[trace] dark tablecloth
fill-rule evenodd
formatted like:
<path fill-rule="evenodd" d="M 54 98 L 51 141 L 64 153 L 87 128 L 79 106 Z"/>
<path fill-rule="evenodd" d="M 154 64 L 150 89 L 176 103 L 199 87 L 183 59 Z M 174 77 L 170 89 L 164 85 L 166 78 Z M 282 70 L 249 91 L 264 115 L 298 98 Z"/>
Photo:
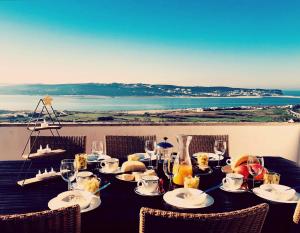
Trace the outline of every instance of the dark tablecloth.
<path fill-rule="evenodd" d="M 101 179 L 106 182 L 110 181 L 112 184 L 101 192 L 101 206 L 93 211 L 82 214 L 82 232 L 138 232 L 139 216 L 139 211 L 142 206 L 146 207 L 185 212 L 189 212 L 176 209 L 164 203 L 162 196 L 156 197 L 145 197 L 137 195 L 134 191 L 135 183 L 125 182 L 117 180 L 114 176 L 108 175 L 101 175 Z M 18 179 L 18 173 L 23 161 L 0 161 L 0 214 L 11 214 L 45 210 L 48 209 L 48 201 L 67 189 L 67 184 L 60 178 L 50 181 L 24 187 L 20 187 L 15 183 Z M 289 232 L 300 232 L 300 227 L 292 223 L 292 217 L 296 204 L 284 204 L 272 203 L 258 197 L 251 193 L 230 193 L 217 189 L 209 193 L 215 200 L 214 204 L 207 208 L 199 209 L 192 212 L 203 213 L 222 212 L 243 209 L 261 203 L 265 202 L 270 205 L 270 209 L 262 232 L 284 233 Z M 281 174 L 281 184 L 287 185 L 293 187 L 300 186 L 300 169 L 294 162 L 278 157 L 265 157 L 265 167 Z M 212 174 L 207 176 L 201 176 L 200 185 L 200 189 L 204 190 L 220 183 L 224 175 L 221 171 L 215 170 Z M 39 161 L 33 163 L 27 175 L 31 177 L 35 175 L 38 169 L 50 168 L 54 164 L 49 164 L 49 161 Z M 57 171 L 58 166 L 54 166 Z"/>

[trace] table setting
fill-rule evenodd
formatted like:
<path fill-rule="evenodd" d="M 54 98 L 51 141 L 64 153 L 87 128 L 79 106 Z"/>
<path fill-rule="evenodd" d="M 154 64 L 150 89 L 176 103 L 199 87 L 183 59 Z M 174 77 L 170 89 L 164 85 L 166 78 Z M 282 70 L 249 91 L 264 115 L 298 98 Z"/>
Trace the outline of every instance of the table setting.
<path fill-rule="evenodd" d="M 109 175 L 110 179 L 118 180 L 125 183 L 133 184 L 133 192 L 137 195 L 150 198 L 155 197 L 162 196 L 163 201 L 174 208 L 189 210 L 205 208 L 214 204 L 214 198 L 207 193 L 217 189 L 223 190 L 223 192 L 235 194 L 250 193 L 258 197 L 271 202 L 284 203 L 296 203 L 299 199 L 299 193 L 289 186 L 284 186 L 279 184 L 280 176 L 277 172 L 269 171 L 264 165 L 264 157 L 255 155 L 245 155 L 235 159 L 225 159 L 224 157 L 227 147 L 226 142 L 221 140 L 216 140 L 214 144 L 214 153 L 208 152 L 198 152 L 190 156 L 188 150 L 192 137 L 188 136 L 178 135 L 177 139 L 179 144 L 177 153 L 172 153 L 173 149 L 173 145 L 168 142 L 166 137 L 160 144 L 150 140 L 145 141 L 145 153 L 138 153 L 127 155 L 127 161 L 121 161 L 108 155 L 103 155 L 103 143 L 99 143 L 93 142 L 91 155 L 80 154 L 75 156 L 73 163 L 81 172 L 76 171 L 70 173 L 67 179 L 61 169 L 61 174 L 64 180 L 68 181 L 68 185 L 76 179 L 77 182 L 71 187 L 68 186 L 69 194 L 76 197 L 69 202 L 73 204 L 75 199 L 80 204 L 85 202 L 82 200 L 91 199 L 85 192 L 89 191 L 89 193 L 95 196 L 95 191 L 99 189 L 102 180 L 92 173 L 87 171 L 89 158 L 98 154 L 98 158 L 94 159 L 96 166 L 94 170 L 103 175 Z M 205 180 L 204 176 L 214 176 L 214 173 L 223 173 L 225 177 L 221 178 L 221 183 L 209 188 L 205 190 L 201 190 L 199 186 Z M 68 198 L 59 195 L 53 199 L 55 200 L 61 197 L 64 201 Z M 99 206 L 101 202 L 98 195 L 99 202 L 94 203 L 95 209 Z M 90 180 L 85 185 L 81 184 L 85 179 Z M 53 208 L 53 200 L 48 206 Z M 230 170 L 222 168 L 230 166 Z M 75 195 L 70 190 L 74 188 Z"/>
<path fill-rule="evenodd" d="M 300 199 L 298 191 L 300 185 L 296 179 L 287 179 L 289 171 L 284 169 L 287 165 L 278 166 L 282 163 L 289 163 L 283 159 L 256 155 L 243 155 L 228 159 L 224 154 L 224 143 L 216 143 L 216 147 L 222 145 L 216 153 L 201 151 L 190 155 L 188 151 L 191 138 L 178 136 L 179 145 L 175 153 L 174 147 L 158 148 L 159 143 L 150 151 L 145 147 L 145 152 L 140 152 L 128 155 L 127 158 L 114 158 L 108 155 L 91 163 L 88 159 L 91 155 L 95 156 L 95 151 L 90 154 L 76 154 L 72 160 L 62 160 L 59 169 L 47 166 L 47 173 L 51 174 L 54 172 L 59 175 L 54 179 L 46 179 L 40 182 L 36 186 L 24 187 L 13 192 L 21 196 L 28 192 L 32 196 L 43 197 L 44 202 L 37 210 L 46 208 L 55 209 L 75 204 L 80 204 L 83 221 L 87 223 L 97 215 L 109 222 L 109 215 L 120 216 L 113 211 L 118 210 L 127 221 L 131 221 L 137 224 L 138 217 L 133 217 L 143 206 L 181 212 L 204 213 L 219 212 L 245 208 L 259 203 L 266 202 L 273 206 L 276 211 L 293 211 L 295 203 Z M 45 172 L 42 164 L 37 164 L 37 175 Z M 230 166 L 230 170 L 223 170 L 225 166 Z M 266 230 L 274 227 L 267 224 Z M 29 198 L 19 198 L 23 200 L 29 202 Z M 29 204 L 25 203 L 21 205 L 27 206 Z M 97 228 L 93 222 L 92 227 Z M 220 158 L 218 163 L 215 158 Z M 89 225 L 85 228 L 91 229 Z M 149 160 L 151 155 L 151 164 Z"/>

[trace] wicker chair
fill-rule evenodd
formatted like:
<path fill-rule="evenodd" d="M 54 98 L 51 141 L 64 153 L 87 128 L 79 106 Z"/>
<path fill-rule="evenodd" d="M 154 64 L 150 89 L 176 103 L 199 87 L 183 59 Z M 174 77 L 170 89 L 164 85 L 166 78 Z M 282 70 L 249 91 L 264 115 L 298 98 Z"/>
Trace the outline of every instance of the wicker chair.
<path fill-rule="evenodd" d="M 106 135 L 106 153 L 111 156 L 118 158 L 126 158 L 130 154 L 136 153 L 145 152 L 144 146 L 146 140 L 156 140 L 156 136 L 155 135 L 145 136 L 112 136 L 108 135 L 107 137 Z"/>
<path fill-rule="evenodd" d="M 229 157 L 229 136 L 227 135 L 190 135 L 193 137 L 189 147 L 190 156 L 191 155 L 198 152 L 209 152 L 214 153 L 214 144 L 215 140 L 222 140 L 226 141 L 227 145 L 227 149 L 224 155 L 225 157 Z"/>
<path fill-rule="evenodd" d="M 300 200 L 299 200 L 296 206 L 293 216 L 293 221 L 295 224 L 299 224 L 300 218 Z"/>
<path fill-rule="evenodd" d="M 140 211 L 140 222 L 139 233 L 154 233 L 158 232 L 169 233 L 180 233 L 184 232 L 193 233 L 260 233 L 262 229 L 269 208 L 268 204 L 264 203 L 253 207 L 232 212 L 218 213 L 204 214 L 182 213 L 152 209 L 143 207 Z"/>
<path fill-rule="evenodd" d="M 25 214 L 11 215 L 0 215 L 0 232 L 3 233 L 80 233 L 81 225 L 80 206 L 73 206 L 56 210 L 50 210 L 39 212 Z"/>
<path fill-rule="evenodd" d="M 66 158 L 73 158 L 75 154 L 80 153 L 84 153 L 86 150 L 86 136 L 39 136 L 37 137 L 31 136 L 30 141 L 31 152 L 36 152 L 39 148 L 41 144 L 45 149 L 47 143 L 51 149 L 62 149 L 66 150 L 66 153 L 62 155 L 58 155 L 59 159 Z"/>

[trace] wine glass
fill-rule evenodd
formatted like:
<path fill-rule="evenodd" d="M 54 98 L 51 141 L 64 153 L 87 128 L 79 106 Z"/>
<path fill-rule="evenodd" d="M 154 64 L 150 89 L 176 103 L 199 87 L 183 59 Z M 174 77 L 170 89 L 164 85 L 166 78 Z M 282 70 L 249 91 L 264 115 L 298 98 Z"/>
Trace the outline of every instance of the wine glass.
<path fill-rule="evenodd" d="M 104 145 L 102 141 L 93 141 L 92 144 L 92 154 L 95 155 L 103 155 L 104 151 Z"/>
<path fill-rule="evenodd" d="M 220 157 L 224 155 L 226 151 L 227 147 L 227 145 L 226 141 L 222 140 L 215 140 L 214 147 L 214 149 L 215 155 L 216 153 L 219 157 L 217 166 L 214 168 L 218 168 L 222 167 L 220 165 Z"/>
<path fill-rule="evenodd" d="M 72 159 L 65 159 L 61 161 L 60 170 L 61 176 L 67 183 L 68 181 L 68 190 L 70 191 L 72 189 L 71 184 L 75 179 L 77 175 L 77 171 L 78 172 L 74 164 L 74 160 Z"/>
<path fill-rule="evenodd" d="M 173 189 L 172 188 L 173 171 L 174 162 L 176 158 L 177 157 L 171 154 L 170 156 L 165 156 L 163 163 L 163 170 L 166 176 L 168 177 L 169 181 L 169 190 Z"/>
<path fill-rule="evenodd" d="M 149 160 L 148 169 L 153 169 L 152 162 L 152 158 L 155 153 L 156 147 L 156 141 L 154 140 L 146 140 L 145 143 L 145 151 L 149 157 Z"/>
<path fill-rule="evenodd" d="M 255 181 L 255 177 L 256 177 L 262 173 L 264 168 L 264 160 L 262 156 L 248 156 L 247 165 L 248 170 L 251 175 L 252 175 L 253 179 L 253 187 L 254 189 Z"/>

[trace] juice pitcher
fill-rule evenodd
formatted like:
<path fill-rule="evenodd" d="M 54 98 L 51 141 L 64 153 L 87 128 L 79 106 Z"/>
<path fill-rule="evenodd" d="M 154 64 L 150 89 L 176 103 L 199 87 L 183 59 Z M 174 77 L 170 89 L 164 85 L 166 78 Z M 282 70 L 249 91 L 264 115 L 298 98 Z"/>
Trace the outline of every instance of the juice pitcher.
<path fill-rule="evenodd" d="M 178 185 L 183 185 L 184 183 L 184 178 L 193 175 L 192 169 L 192 165 L 189 153 L 189 146 L 192 139 L 192 136 L 180 135 L 178 135 L 177 140 L 178 140 L 179 148 L 177 156 L 174 162 L 173 171 L 173 182 Z"/>

